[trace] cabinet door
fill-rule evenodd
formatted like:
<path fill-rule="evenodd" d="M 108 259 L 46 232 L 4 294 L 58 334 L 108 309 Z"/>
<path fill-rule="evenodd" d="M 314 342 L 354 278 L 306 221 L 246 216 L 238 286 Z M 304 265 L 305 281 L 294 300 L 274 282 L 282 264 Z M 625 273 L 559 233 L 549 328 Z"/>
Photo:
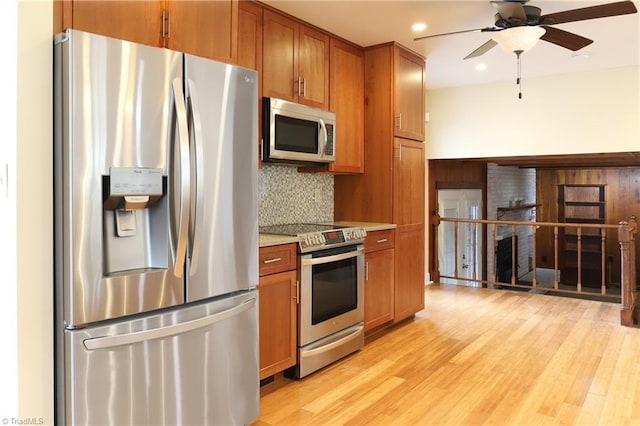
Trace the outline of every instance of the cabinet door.
<path fill-rule="evenodd" d="M 239 2 L 238 21 L 238 49 L 237 64 L 243 67 L 255 70 L 261 75 L 262 69 L 262 44 L 263 22 L 263 11 L 262 7 L 255 3 L 243 0 Z"/>
<path fill-rule="evenodd" d="M 424 224 L 425 184 L 424 143 L 395 138 L 394 183 L 393 222 L 399 226 L 403 225 L 418 224 Z"/>
<path fill-rule="evenodd" d="M 260 277 L 258 289 L 259 293 L 259 336 L 260 358 L 260 379 L 270 376 L 296 364 L 296 271 L 294 270 Z"/>
<path fill-rule="evenodd" d="M 76 0 L 72 2 L 71 22 L 68 23 L 66 11 L 64 26 L 67 27 L 142 44 L 153 46 L 163 46 L 162 31 L 162 11 L 164 7 L 164 0 L 149 1 L 113 0 L 100 1 L 86 0 Z M 69 8 L 66 4 L 64 8 Z"/>
<path fill-rule="evenodd" d="M 263 72 L 262 79 L 264 96 L 272 97 L 297 102 L 298 96 L 298 57 L 299 27 L 297 23 L 283 16 L 268 10 L 264 10 L 263 27 Z"/>
<path fill-rule="evenodd" d="M 299 38 L 299 74 L 298 78 L 301 79 L 301 91 L 298 98 L 298 102 L 308 105 L 324 109 L 328 109 L 329 101 L 329 63 L 330 39 L 328 35 L 302 25 L 300 25 Z"/>
<path fill-rule="evenodd" d="M 258 92 L 256 101 L 258 104 L 258 130 L 262 128 L 262 102 L 260 102 L 262 95 L 262 51 L 263 45 L 262 41 L 263 29 L 263 8 L 257 4 L 249 1 L 242 0 L 239 4 L 238 19 L 238 46 L 237 65 L 258 71 Z M 257 147 L 258 151 L 258 166 L 261 167 L 261 130 L 258 133 Z"/>
<path fill-rule="evenodd" d="M 190 0 L 167 0 L 167 7 L 170 19 L 169 28 L 169 35 L 165 46 L 171 49 L 199 56 L 230 63 L 234 63 L 237 52 L 237 24 L 238 4 L 237 0 L 220 0 L 212 1 Z"/>
<path fill-rule="evenodd" d="M 330 80 L 329 109 L 335 113 L 337 122 L 336 133 L 336 161 L 329 166 L 329 171 L 337 173 L 362 173 L 364 169 L 364 56 L 362 50 L 340 41 L 331 38 L 330 45 Z"/>
<path fill-rule="evenodd" d="M 396 47 L 395 56 L 396 72 L 395 95 L 395 136 L 405 138 L 424 141 L 425 121 L 424 101 L 425 91 L 425 65 L 422 59 L 402 49 Z"/>
<path fill-rule="evenodd" d="M 365 317 L 364 324 L 366 332 L 393 320 L 394 308 L 394 249 L 388 249 L 386 250 L 375 251 L 366 254 L 365 285 Z"/>
<path fill-rule="evenodd" d="M 424 308 L 425 275 L 424 270 L 424 225 L 409 225 L 396 228 L 395 242 L 398 255 L 395 259 L 395 270 L 394 321 L 399 321 L 412 315 Z"/>

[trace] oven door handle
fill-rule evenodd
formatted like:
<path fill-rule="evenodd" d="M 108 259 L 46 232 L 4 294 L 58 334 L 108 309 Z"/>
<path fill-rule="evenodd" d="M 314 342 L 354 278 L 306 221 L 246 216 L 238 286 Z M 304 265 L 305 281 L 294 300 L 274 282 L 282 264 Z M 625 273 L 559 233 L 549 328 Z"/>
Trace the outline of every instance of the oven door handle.
<path fill-rule="evenodd" d="M 362 332 L 364 328 L 364 325 L 359 325 L 354 331 L 343 337 L 335 341 L 317 348 L 313 349 L 306 350 L 300 351 L 300 356 L 304 358 L 318 355 L 324 353 L 342 345 L 358 337 Z"/>
<path fill-rule="evenodd" d="M 330 256 L 322 257 L 307 259 L 301 259 L 301 264 L 305 266 L 311 265 L 315 265 L 329 263 L 351 258 L 356 257 L 364 253 L 364 248 L 358 248 L 357 250 Z"/>

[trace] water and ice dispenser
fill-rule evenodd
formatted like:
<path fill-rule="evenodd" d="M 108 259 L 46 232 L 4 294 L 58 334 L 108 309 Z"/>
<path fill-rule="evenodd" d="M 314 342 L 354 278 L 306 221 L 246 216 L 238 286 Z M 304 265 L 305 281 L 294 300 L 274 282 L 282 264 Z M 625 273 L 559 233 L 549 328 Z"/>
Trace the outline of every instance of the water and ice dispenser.
<path fill-rule="evenodd" d="M 169 241 L 168 229 L 169 215 L 167 196 L 167 180 L 161 168 L 111 167 L 109 175 L 103 177 L 103 237 L 104 271 L 107 275 L 125 271 L 167 268 L 167 253 Z"/>

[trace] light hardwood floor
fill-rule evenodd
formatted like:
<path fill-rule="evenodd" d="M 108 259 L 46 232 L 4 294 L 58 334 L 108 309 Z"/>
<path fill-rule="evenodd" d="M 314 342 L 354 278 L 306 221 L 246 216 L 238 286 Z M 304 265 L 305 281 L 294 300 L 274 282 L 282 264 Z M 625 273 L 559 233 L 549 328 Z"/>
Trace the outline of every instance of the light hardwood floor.
<path fill-rule="evenodd" d="M 254 425 L 409 425 L 488 424 L 502 425 L 593 424 L 611 425 L 640 424 L 640 329 L 619 326 L 619 304 L 499 290 L 435 284 L 427 287 L 425 309 L 409 320 L 368 340 L 364 349 L 300 381 L 291 381 L 281 377 L 273 383 L 262 388 L 261 414 Z"/>

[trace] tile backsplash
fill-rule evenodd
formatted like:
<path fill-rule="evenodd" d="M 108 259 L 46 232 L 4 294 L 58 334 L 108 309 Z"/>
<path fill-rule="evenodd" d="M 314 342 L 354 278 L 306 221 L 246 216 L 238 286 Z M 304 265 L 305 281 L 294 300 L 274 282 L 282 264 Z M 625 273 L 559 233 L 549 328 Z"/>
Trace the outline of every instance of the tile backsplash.
<path fill-rule="evenodd" d="M 333 175 L 308 173 L 298 173 L 297 167 L 293 166 L 264 164 L 259 171 L 259 225 L 264 226 L 288 223 L 321 222 L 333 222 L 334 212 L 333 204 L 334 198 L 334 180 Z"/>

